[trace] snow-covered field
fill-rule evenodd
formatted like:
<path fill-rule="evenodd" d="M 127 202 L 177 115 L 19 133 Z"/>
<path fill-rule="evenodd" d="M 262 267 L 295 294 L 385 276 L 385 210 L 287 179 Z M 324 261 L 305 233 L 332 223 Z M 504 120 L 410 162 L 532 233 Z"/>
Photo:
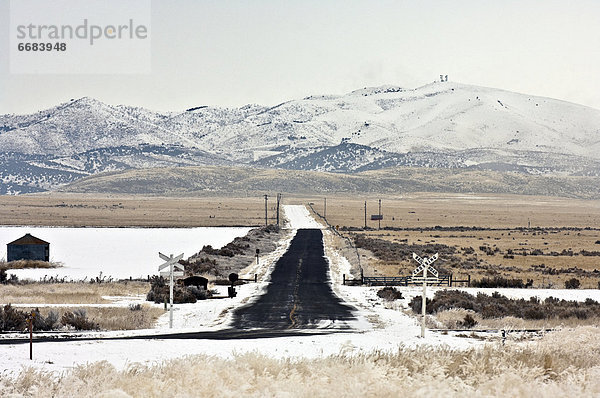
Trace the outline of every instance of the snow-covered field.
<path fill-rule="evenodd" d="M 342 272 L 348 274 L 350 267 L 348 262 L 331 248 L 326 246 L 326 254 L 330 260 L 332 280 L 334 291 L 350 304 L 356 307 L 358 321 L 353 324 L 353 331 L 338 331 L 328 334 L 241 340 L 152 340 L 63 342 L 36 344 L 34 348 L 34 361 L 28 361 L 28 345 L 0 345 L 0 355 L 5 373 L 15 374 L 24 366 L 53 371 L 69 369 L 77 365 L 98 361 L 107 361 L 120 369 L 135 363 L 150 365 L 166 360 L 196 354 L 204 354 L 225 358 L 232 358 L 245 353 L 258 353 L 271 358 L 320 358 L 331 355 L 369 353 L 377 351 L 394 352 L 403 347 L 432 346 L 465 349 L 486 344 L 480 340 L 428 331 L 424 340 L 419 337 L 420 327 L 415 318 L 405 314 L 398 305 L 385 305 L 376 295 L 378 288 L 340 286 Z M 216 330 L 227 327 L 231 310 L 259 295 L 268 283 L 269 273 L 279 256 L 284 253 L 295 233 L 295 228 L 320 227 L 310 216 L 305 206 L 283 206 L 291 231 L 280 241 L 277 251 L 261 258 L 260 265 L 252 264 L 241 274 L 259 274 L 259 283 L 240 286 L 238 296 L 233 299 L 210 300 L 175 306 L 173 332 Z M 543 298 L 550 295 L 579 300 L 589 297 L 600 300 L 600 293 L 596 290 L 564 291 L 520 290 L 499 290 L 510 297 L 527 297 L 533 295 Z M 158 322 L 155 329 L 138 331 L 90 333 L 89 335 L 118 336 L 169 332 L 167 313 Z M 399 288 L 407 299 L 419 293 L 418 287 Z M 223 294 L 227 287 L 217 287 Z M 472 294 L 481 289 L 468 289 Z M 121 300 L 120 305 L 128 302 Z M 325 332 L 334 330 L 321 329 Z"/>
<path fill-rule="evenodd" d="M 250 228 L 102 228 L 61 228 L 39 227 L 0 227 L 0 258 L 6 258 L 6 244 L 28 233 L 50 243 L 50 261 L 62 263 L 64 267 L 53 269 L 10 270 L 9 274 L 14 274 L 21 278 L 40 279 L 43 275 L 65 277 L 76 280 L 97 277 L 101 271 L 103 275 L 115 278 L 144 277 L 158 273 L 158 266 L 163 262 L 158 256 L 158 252 L 177 255 L 183 252 L 186 257 L 199 252 L 204 245 L 211 245 L 216 248 L 220 248 L 238 236 L 244 236 Z"/>

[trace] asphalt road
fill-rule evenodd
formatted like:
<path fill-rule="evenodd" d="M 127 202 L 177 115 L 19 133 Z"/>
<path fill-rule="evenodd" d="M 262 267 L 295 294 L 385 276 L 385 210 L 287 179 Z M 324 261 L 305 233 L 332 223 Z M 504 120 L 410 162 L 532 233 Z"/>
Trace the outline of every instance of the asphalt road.
<path fill-rule="evenodd" d="M 231 327 L 220 331 L 181 333 L 110 338 L 70 337 L 34 336 L 34 342 L 42 342 L 104 340 L 171 339 L 210 339 L 215 340 L 250 339 L 302 335 L 327 334 L 339 329 L 349 329 L 345 321 L 355 320 L 352 312 L 354 308 L 343 303 L 333 292 L 329 283 L 327 262 L 324 257 L 323 238 L 322 230 L 317 229 L 299 229 L 288 250 L 276 263 L 266 293 L 250 303 L 235 310 Z M 0 339 L 0 344 L 12 344 L 27 343 L 29 339 L 20 338 L 16 339 Z"/>
<path fill-rule="evenodd" d="M 322 230 L 317 229 L 300 229 L 292 241 L 288 250 L 277 262 L 271 276 L 271 280 L 266 293 L 250 304 L 235 310 L 232 327 L 237 330 L 250 329 L 303 329 L 326 325 L 340 327 L 345 327 L 344 321 L 355 320 L 352 312 L 353 308 L 342 303 L 340 299 L 334 294 L 329 283 L 327 262 L 324 257 L 323 238 Z"/>

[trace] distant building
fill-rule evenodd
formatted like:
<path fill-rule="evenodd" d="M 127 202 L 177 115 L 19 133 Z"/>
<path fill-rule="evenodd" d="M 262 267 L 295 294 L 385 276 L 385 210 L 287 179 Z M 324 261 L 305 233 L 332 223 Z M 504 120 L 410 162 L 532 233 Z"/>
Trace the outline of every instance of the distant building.
<path fill-rule="evenodd" d="M 7 261 L 30 260 L 49 261 L 49 243 L 33 236 L 29 233 L 12 242 L 7 244 Z"/>

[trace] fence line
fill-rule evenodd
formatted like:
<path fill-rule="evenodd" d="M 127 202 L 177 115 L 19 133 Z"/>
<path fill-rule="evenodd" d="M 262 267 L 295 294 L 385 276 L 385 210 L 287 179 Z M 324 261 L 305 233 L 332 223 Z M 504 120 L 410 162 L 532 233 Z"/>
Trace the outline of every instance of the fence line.
<path fill-rule="evenodd" d="M 372 286 L 408 286 L 409 284 L 422 285 L 422 281 L 413 281 L 413 276 L 400 276 L 396 277 L 374 276 L 364 276 L 359 279 L 346 279 L 345 273 L 343 276 L 343 285 L 360 285 L 364 284 Z M 434 283 L 429 283 L 429 285 L 436 286 L 446 286 L 451 287 L 458 283 L 466 283 L 470 287 L 470 275 L 468 275 L 468 279 L 460 280 L 454 280 L 452 274 L 440 275 L 438 278 L 438 282 Z"/>
<path fill-rule="evenodd" d="M 311 203 L 307 203 L 313 213 L 317 216 L 327 225 L 328 229 L 332 231 L 341 238 L 346 241 L 346 242 L 355 252 L 357 257 L 359 270 L 360 270 L 361 280 L 363 276 L 363 269 L 361 263 L 360 255 L 357 248 L 352 240 L 348 237 L 343 235 L 333 226 L 328 222 L 326 218 L 316 211 Z"/>

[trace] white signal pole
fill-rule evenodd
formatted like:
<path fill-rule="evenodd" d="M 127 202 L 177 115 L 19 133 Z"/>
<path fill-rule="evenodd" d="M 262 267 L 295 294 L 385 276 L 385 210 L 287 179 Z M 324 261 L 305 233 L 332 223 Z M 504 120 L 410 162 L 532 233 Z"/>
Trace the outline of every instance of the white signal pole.
<path fill-rule="evenodd" d="M 438 274 L 437 270 L 430 265 L 438 259 L 438 253 L 429 258 L 426 257 L 424 258 L 419 257 L 416 253 L 413 253 L 413 258 L 420 264 L 413 272 L 413 276 L 412 280 L 416 282 L 422 280 L 423 285 L 422 296 L 422 309 L 421 332 L 421 338 L 425 338 L 425 328 L 426 306 L 426 288 L 428 282 L 435 283 L 438 281 Z M 428 270 L 434 276 L 428 279 L 427 274 Z M 422 269 L 422 277 L 419 278 L 418 276 Z"/>
<path fill-rule="evenodd" d="M 169 327 L 172 328 L 173 326 L 173 304 L 174 276 L 184 276 L 184 266 L 178 263 L 183 257 L 183 253 L 176 257 L 171 254 L 169 257 L 159 252 L 159 257 L 166 262 L 159 266 L 159 271 L 169 266 L 169 271 L 160 272 L 160 276 L 169 276 L 169 283 L 170 287 L 169 294 L 169 300 L 170 304 L 169 311 Z M 174 268 L 177 268 L 181 271 L 175 271 Z"/>

